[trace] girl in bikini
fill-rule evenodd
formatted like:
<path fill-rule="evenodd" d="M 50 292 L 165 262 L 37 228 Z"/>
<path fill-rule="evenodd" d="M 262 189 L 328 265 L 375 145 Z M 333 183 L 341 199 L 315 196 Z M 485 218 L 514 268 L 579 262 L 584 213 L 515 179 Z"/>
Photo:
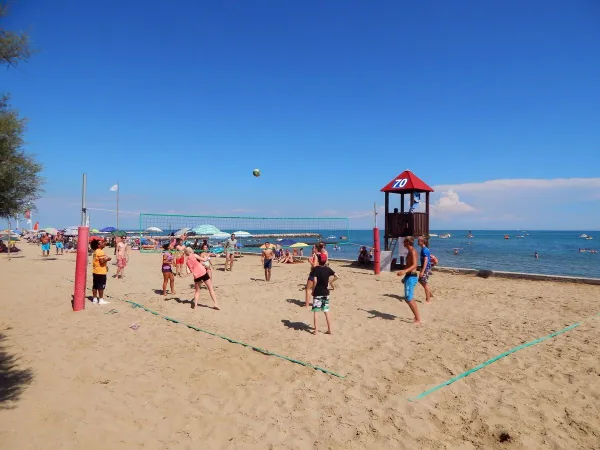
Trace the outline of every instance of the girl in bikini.
<path fill-rule="evenodd" d="M 174 276 L 172 268 L 174 261 L 173 255 L 169 251 L 169 244 L 164 244 L 163 249 L 164 251 L 162 255 L 162 264 L 161 268 L 163 276 L 163 287 L 162 285 L 163 296 L 166 296 L 166 291 L 167 283 L 170 282 L 171 294 L 176 294 L 174 284 Z"/>

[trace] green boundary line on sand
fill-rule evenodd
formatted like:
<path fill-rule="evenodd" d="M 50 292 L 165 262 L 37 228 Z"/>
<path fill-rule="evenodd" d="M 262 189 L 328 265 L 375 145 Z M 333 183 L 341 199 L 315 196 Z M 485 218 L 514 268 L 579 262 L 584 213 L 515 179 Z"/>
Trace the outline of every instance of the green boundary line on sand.
<path fill-rule="evenodd" d="M 542 342 L 569 331 L 581 325 L 586 320 L 591 318 L 600 316 L 600 313 L 595 315 L 543 337 L 536 339 L 513 348 L 482 363 L 456 376 L 413 397 L 408 398 L 409 403 L 418 400 L 419 400 L 434 392 L 472 374 L 497 361 L 518 351 Z"/>
<path fill-rule="evenodd" d="M 272 356 L 319 371 L 337 377 L 344 380 L 346 376 L 342 375 L 315 365 L 269 351 L 244 342 L 235 340 L 226 336 L 206 330 L 200 328 L 180 321 L 176 319 L 167 316 L 163 316 L 141 304 L 128 300 L 124 300 L 117 297 L 107 295 L 106 297 L 118 300 L 130 304 L 134 309 L 139 308 L 144 310 L 171 322 L 184 325 L 190 329 L 216 337 L 223 339 L 231 343 L 241 345 L 252 349 L 267 356 Z M 64 279 L 74 284 L 74 281 L 66 278 Z M 86 288 L 89 292 L 92 289 Z"/>

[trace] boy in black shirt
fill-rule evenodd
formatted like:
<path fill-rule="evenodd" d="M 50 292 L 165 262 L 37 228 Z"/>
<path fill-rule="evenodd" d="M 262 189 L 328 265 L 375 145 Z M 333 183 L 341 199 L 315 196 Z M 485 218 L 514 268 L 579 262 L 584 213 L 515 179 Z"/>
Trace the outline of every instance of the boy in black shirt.
<path fill-rule="evenodd" d="M 339 278 L 331 268 L 326 266 L 327 257 L 321 254 L 317 254 L 317 257 L 319 265 L 314 267 L 311 271 L 310 275 L 313 279 L 313 288 L 312 292 L 313 298 L 313 305 L 312 310 L 314 314 L 314 334 L 317 335 L 317 313 L 320 311 L 324 312 L 328 328 L 327 334 L 332 334 L 330 317 L 329 312 L 329 289 L 328 289 L 330 277 L 333 276 L 332 283 Z"/>

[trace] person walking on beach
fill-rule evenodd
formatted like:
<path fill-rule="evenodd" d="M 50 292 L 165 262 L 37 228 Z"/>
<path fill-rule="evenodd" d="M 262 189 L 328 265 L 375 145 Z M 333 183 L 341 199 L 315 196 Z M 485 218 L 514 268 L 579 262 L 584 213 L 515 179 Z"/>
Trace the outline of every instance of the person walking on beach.
<path fill-rule="evenodd" d="M 224 249 L 226 257 L 225 266 L 225 270 L 231 271 L 232 269 L 235 257 L 235 251 L 237 244 L 237 239 L 235 238 L 235 234 L 231 234 L 231 237 L 227 239 L 224 245 Z"/>
<path fill-rule="evenodd" d="M 124 270 L 129 260 L 129 249 L 124 236 L 118 237 L 118 243 L 116 244 L 117 264 L 117 271 L 114 277 L 117 278 L 125 278 Z"/>
<path fill-rule="evenodd" d="M 176 275 L 182 277 L 183 270 L 183 266 L 185 262 L 185 252 L 184 254 L 186 248 L 183 244 L 181 238 L 177 238 L 175 242 L 175 248 L 176 254 L 175 252 Z"/>
<path fill-rule="evenodd" d="M 404 285 L 405 300 L 414 315 L 414 321 L 415 325 L 421 325 L 421 320 L 420 315 L 416 304 L 413 300 L 414 294 L 414 289 L 418 280 L 418 275 L 416 271 L 417 267 L 417 256 L 416 251 L 414 248 L 414 238 L 411 236 L 404 238 L 403 243 L 408 252 L 406 259 L 406 269 L 398 271 L 397 276 L 402 276 L 404 277 L 402 281 Z"/>
<path fill-rule="evenodd" d="M 60 251 L 60 255 L 63 255 L 64 249 L 64 239 L 62 235 L 63 234 L 58 233 L 56 236 L 55 243 L 56 251 L 56 255 L 59 255 L 59 249 Z"/>
<path fill-rule="evenodd" d="M 331 320 L 329 310 L 330 297 L 330 292 L 328 288 L 331 276 L 333 278 L 332 282 L 339 278 L 330 267 L 325 266 L 327 259 L 323 258 L 321 254 L 317 254 L 318 263 L 319 265 L 313 268 L 311 272 L 312 280 L 312 290 L 313 304 L 312 308 L 314 324 L 314 329 L 313 334 L 317 336 L 318 330 L 318 312 L 324 312 L 328 329 L 327 334 L 332 334 Z"/>
<path fill-rule="evenodd" d="M 428 242 L 427 238 L 421 236 L 418 240 L 418 244 L 421 248 L 420 257 L 420 262 L 421 268 L 419 276 L 419 283 L 424 288 L 426 299 L 425 303 L 430 305 L 432 295 L 428 282 L 429 277 L 431 274 L 431 260 L 432 260 L 429 248 L 428 247 Z"/>
<path fill-rule="evenodd" d="M 166 291 L 167 283 L 170 283 L 171 290 L 171 294 L 176 294 L 175 290 L 174 281 L 174 276 L 172 268 L 174 261 L 173 255 L 169 252 L 169 243 L 163 245 L 162 264 L 161 269 L 163 276 L 163 283 L 162 288 L 163 296 L 166 296 Z"/>
<path fill-rule="evenodd" d="M 104 240 L 95 239 L 91 241 L 90 246 L 93 252 L 93 286 L 92 284 L 93 303 L 102 305 L 111 303 L 104 300 L 104 292 L 106 285 L 108 269 L 107 262 L 111 260 L 111 258 L 106 256 L 103 250 L 106 244 Z"/>
<path fill-rule="evenodd" d="M 194 295 L 194 309 L 197 308 L 198 301 L 200 294 L 200 283 L 203 282 L 206 286 L 213 301 L 213 307 L 216 311 L 220 309 L 216 299 L 211 279 L 205 265 L 207 261 L 207 252 L 197 256 L 191 248 L 186 248 L 185 253 L 187 257 L 187 265 L 194 278 L 194 286 L 195 290 Z"/>
<path fill-rule="evenodd" d="M 273 258 L 274 260 L 275 255 L 270 243 L 268 241 L 264 243 L 264 248 L 261 255 L 261 262 L 263 266 L 265 273 L 265 280 L 270 282 L 271 277 L 271 273 Z"/>
<path fill-rule="evenodd" d="M 43 233 L 40 238 L 41 248 L 42 252 L 42 256 L 45 257 L 49 256 L 50 250 L 50 237 L 47 233 Z"/>

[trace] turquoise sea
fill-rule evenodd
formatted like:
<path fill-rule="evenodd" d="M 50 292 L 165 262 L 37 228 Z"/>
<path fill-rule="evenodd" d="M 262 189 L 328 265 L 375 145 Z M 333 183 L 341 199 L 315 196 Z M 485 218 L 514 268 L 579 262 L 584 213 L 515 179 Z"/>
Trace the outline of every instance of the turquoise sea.
<path fill-rule="evenodd" d="M 580 252 L 580 249 L 600 251 L 600 231 L 559 231 L 471 230 L 473 238 L 467 238 L 469 230 L 432 230 L 431 234 L 451 233 L 451 238 L 432 237 L 430 241 L 430 250 L 438 258 L 440 266 L 555 275 L 561 275 L 600 278 L 600 253 Z M 321 234 L 323 238 L 331 237 L 327 247 L 332 258 L 356 260 L 361 245 L 373 247 L 373 230 L 334 230 L 320 231 L 312 230 Z M 256 239 L 238 239 L 243 244 L 251 244 L 245 250 L 259 252 Z M 316 239 L 295 237 L 294 241 L 312 243 Z M 246 230 L 252 233 L 267 234 L 270 230 Z M 333 250 L 333 241 L 339 242 L 339 250 Z M 593 236 L 591 240 L 580 238 L 582 234 Z M 381 238 L 381 247 L 383 251 L 383 230 L 380 230 Z M 348 240 L 340 240 L 340 236 L 347 236 Z M 305 255 L 310 253 L 310 248 L 306 248 Z M 272 233 L 286 233 L 278 230 Z M 511 239 L 503 239 L 506 234 Z M 539 258 L 534 258 L 537 251 Z"/>
<path fill-rule="evenodd" d="M 579 249 L 600 250 L 600 231 L 529 231 L 525 232 L 507 231 L 472 230 L 473 238 L 467 238 L 469 230 L 437 230 L 431 232 L 437 234 L 450 233 L 451 237 L 447 239 L 432 236 L 430 243 L 431 252 L 438 257 L 441 266 L 543 274 L 576 276 L 600 278 L 600 253 L 580 252 Z M 372 230 L 351 230 L 351 240 L 359 244 L 373 246 Z M 340 257 L 357 255 L 358 251 L 350 246 L 341 246 Z M 578 237 L 582 234 L 593 236 L 592 241 Z M 539 256 L 538 260 L 534 257 L 536 251 Z M 458 254 L 454 254 L 454 249 L 459 249 Z M 509 236 L 508 240 L 504 239 L 505 234 Z M 526 236 L 518 239 L 519 235 Z"/>
<path fill-rule="evenodd" d="M 579 249 L 600 250 L 600 231 L 509 231 L 471 230 L 474 238 L 467 238 L 469 230 L 433 230 L 432 234 L 450 233 L 452 237 L 445 239 L 433 236 L 430 241 L 431 252 L 438 257 L 441 266 L 556 275 L 561 275 L 600 278 L 600 253 L 580 252 Z M 321 232 L 323 236 L 345 236 L 349 234 L 349 242 L 340 241 L 340 250 L 336 251 L 332 249 L 333 245 L 327 245 L 331 257 L 352 260 L 356 259 L 361 245 L 373 246 L 373 230 L 346 230 Z M 592 241 L 578 237 L 582 234 L 593 236 Z M 538 260 L 534 257 L 536 251 L 539 256 Z M 383 251 L 383 237 L 380 244 Z M 503 239 L 506 234 L 510 239 Z M 453 250 L 458 248 L 458 255 Z M 302 242 L 301 238 L 294 239 Z"/>

